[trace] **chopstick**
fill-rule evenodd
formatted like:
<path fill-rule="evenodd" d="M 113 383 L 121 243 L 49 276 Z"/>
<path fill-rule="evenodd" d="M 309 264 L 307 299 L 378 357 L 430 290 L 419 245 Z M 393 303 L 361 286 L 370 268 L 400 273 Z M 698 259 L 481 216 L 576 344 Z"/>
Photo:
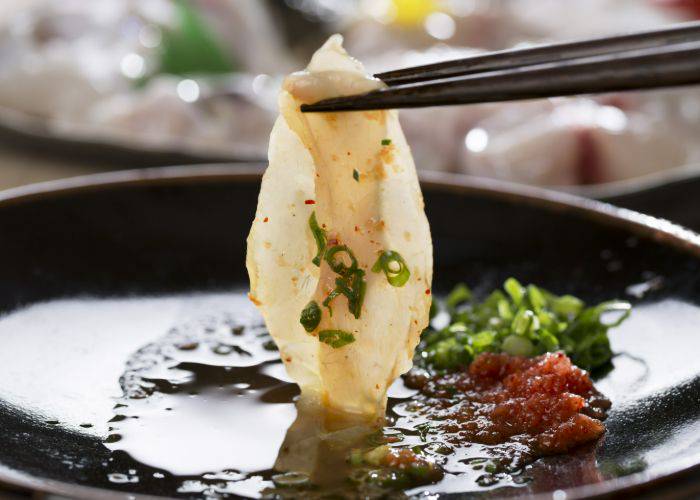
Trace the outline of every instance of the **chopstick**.
<path fill-rule="evenodd" d="M 374 76 L 390 86 L 421 81 L 440 79 L 484 72 L 584 57 L 627 51 L 700 40 L 700 21 L 675 25 L 669 28 L 629 34 L 521 48 L 498 51 L 457 60 L 448 61 L 379 73 Z"/>
<path fill-rule="evenodd" d="M 540 62 L 523 66 L 491 70 L 447 78 L 396 85 L 361 95 L 334 98 L 300 106 L 303 112 L 326 112 L 417 107 L 494 102 L 549 97 L 678 86 L 700 83 L 700 33 L 700 22 L 692 25 L 683 25 L 683 36 L 679 28 L 663 31 L 679 38 L 667 45 L 610 51 L 600 54 L 564 59 L 558 56 L 552 61 Z M 453 62 L 454 71 L 464 71 L 465 63 L 469 59 Z M 421 72 L 412 68 L 404 72 L 415 79 Z M 662 32 L 653 32 L 658 44 Z M 448 63 L 441 63 L 443 71 Z M 537 57 L 545 58 L 541 51 Z"/>

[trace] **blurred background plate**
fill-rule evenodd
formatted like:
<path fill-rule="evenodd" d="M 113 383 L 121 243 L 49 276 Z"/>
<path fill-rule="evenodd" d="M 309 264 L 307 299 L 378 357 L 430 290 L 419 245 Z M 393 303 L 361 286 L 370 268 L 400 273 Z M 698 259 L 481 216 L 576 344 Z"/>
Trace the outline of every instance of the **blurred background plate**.
<path fill-rule="evenodd" d="M 0 187 L 82 173 L 97 169 L 265 159 L 268 134 L 276 115 L 276 93 L 284 74 L 304 67 L 312 53 L 330 33 L 342 32 L 347 49 L 373 72 L 465 56 L 487 50 L 652 28 L 698 17 L 697 3 L 681 0 L 575 0 L 564 3 L 554 0 L 264 0 L 97 0 L 87 3 L 76 0 L 7 0 L 0 9 Z M 579 192 L 598 197 L 611 196 L 667 181 L 700 161 L 700 90 L 687 89 L 403 111 L 401 120 L 419 168 L 571 190 L 586 185 Z M 21 169 L 37 169 L 35 157 L 52 172 L 22 175 Z"/>
<path fill-rule="evenodd" d="M 54 132 L 45 120 L 23 114 L 7 108 L 0 108 L 0 143 L 18 154 L 40 151 L 41 156 L 65 161 L 88 162 L 101 165 L 108 170 L 130 165 L 137 167 L 148 167 L 178 164 L 201 164 L 221 162 L 259 162 L 264 160 L 266 153 L 260 150 L 254 151 L 244 147 L 239 154 L 219 154 L 204 148 L 200 151 L 189 151 L 175 146 L 167 147 L 159 147 L 155 145 L 137 144 L 132 140 L 119 141 L 113 137 L 100 140 L 92 139 L 81 134 L 68 135 Z"/>

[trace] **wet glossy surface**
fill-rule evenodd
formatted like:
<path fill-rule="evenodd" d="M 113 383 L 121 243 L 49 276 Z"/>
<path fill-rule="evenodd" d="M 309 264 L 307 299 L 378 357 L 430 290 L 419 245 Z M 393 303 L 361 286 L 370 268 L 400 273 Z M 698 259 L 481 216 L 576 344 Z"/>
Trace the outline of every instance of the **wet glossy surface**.
<path fill-rule="evenodd" d="M 171 494 L 197 493 L 255 495 L 274 486 L 271 476 L 286 435 L 296 416 L 293 402 L 299 391 L 288 379 L 275 351 L 264 348 L 269 339 L 258 315 L 242 292 L 124 299 L 77 299 L 39 304 L 0 319 L 0 335 L 11 341 L 11 332 L 26 331 L 52 314 L 60 315 L 62 327 L 38 330 L 33 334 L 42 348 L 25 351 L 21 339 L 7 345 L 0 359 L 9 401 L 42 410 L 33 413 L 39 425 L 51 427 L 55 433 L 70 431 L 97 436 L 104 444 L 99 482 L 108 482 L 118 489 L 155 482 L 157 490 Z M 631 321 L 612 334 L 615 351 L 634 349 L 643 357 L 620 353 L 615 360 L 616 368 L 597 382 L 613 400 L 612 417 L 606 422 L 611 430 L 599 445 L 597 467 L 589 447 L 575 452 L 589 455 L 589 474 L 577 478 L 597 482 L 629 471 L 669 465 L 672 460 L 693 452 L 694 441 L 661 439 L 630 457 L 611 448 L 649 394 L 685 394 L 669 377 L 668 364 L 684 365 L 682 352 L 660 349 L 653 338 L 645 338 L 638 321 L 654 326 L 671 312 L 676 319 L 671 324 L 679 339 L 690 337 L 700 314 L 698 307 L 666 301 L 638 307 Z M 411 406 L 415 392 L 399 382 L 393 389 L 388 435 L 404 435 L 394 446 L 416 446 L 439 458 L 445 443 L 454 451 L 440 461 L 448 474 L 438 485 L 416 488 L 414 492 L 480 491 L 509 486 L 541 491 L 540 475 L 550 482 L 554 479 L 541 472 L 563 458 L 545 459 L 523 470 L 516 466 L 510 474 L 485 474 L 484 467 L 504 457 L 503 447 L 474 444 L 463 449 L 443 440 Z M 96 326 L 85 318 L 116 318 L 122 316 L 98 344 L 106 361 L 124 355 L 121 366 L 94 363 L 95 344 L 87 342 Z M 10 383 L 10 374 L 45 389 L 21 400 L 22 385 Z M 67 454 L 59 461 L 65 468 L 81 470 L 83 461 Z M 73 395 L 91 385 L 91 393 L 76 412 Z M 35 366 L 49 366 L 57 357 L 65 361 L 58 371 L 44 370 L 35 375 Z M 697 422 L 685 422 L 690 435 L 700 431 Z M 54 336 L 70 340 L 53 346 Z M 120 382 L 121 388 L 110 387 L 109 380 Z M 338 453 L 344 458 L 350 447 Z M 153 342 L 140 346 L 149 336 Z"/>
<path fill-rule="evenodd" d="M 271 466 L 295 413 L 290 403 L 296 394 L 274 362 L 268 361 L 259 369 L 251 368 L 251 358 L 272 359 L 276 353 L 246 343 L 233 332 L 242 323 L 257 329 L 255 312 L 236 291 L 244 285 L 244 235 L 254 207 L 256 183 L 220 182 L 112 188 L 108 190 L 0 206 L 1 257 L 14 265 L 0 267 L 0 426 L 0 464 L 28 474 L 121 491 L 201 497 L 206 492 L 252 494 L 269 484 Z M 631 318 L 611 334 L 615 369 L 599 376 L 596 386 L 613 401 L 606 435 L 597 448 L 584 448 L 569 456 L 542 460 L 526 467 L 527 483 L 497 490 L 501 494 L 556 490 L 643 471 L 639 479 L 700 462 L 700 384 L 697 365 L 700 282 L 696 258 L 635 236 L 564 212 L 529 206 L 474 193 L 459 195 L 428 188 L 425 197 L 436 245 L 436 291 L 444 291 L 462 279 L 484 292 L 511 275 L 561 293 L 574 293 L 591 302 L 611 297 L 629 298 L 636 306 Z M 236 434 L 251 402 L 269 394 L 280 400 L 269 415 L 258 414 L 245 435 Z M 446 493 L 481 489 L 472 473 L 468 479 L 448 475 L 438 488 Z M 151 391 L 153 382 L 159 391 L 119 408 L 122 387 Z M 201 327 L 205 340 L 188 346 L 187 333 Z M 155 357 L 160 362 L 140 371 L 134 362 Z M 242 462 L 239 449 L 262 443 Z M 144 346 L 165 344 L 171 347 L 137 354 Z M 165 378 L 182 385 L 182 390 L 168 392 Z M 130 379 L 118 380 L 124 372 L 141 374 Z M 177 356 L 177 368 L 163 358 Z M 207 425 L 192 425 L 193 420 L 207 419 Z M 246 357 L 233 346 L 255 354 Z M 183 427 L 192 432 L 180 440 Z M 393 394 L 407 393 L 398 386 Z"/>
<path fill-rule="evenodd" d="M 611 402 L 595 389 L 587 373 L 573 365 L 570 359 L 561 351 L 530 358 L 490 353 L 480 354 L 467 369 L 428 378 L 409 374 L 405 381 L 422 393 L 409 403 L 407 417 L 428 419 L 426 432 L 435 438 L 456 447 L 469 443 L 500 445 L 501 452 L 493 466 L 494 471 L 512 470 L 541 456 L 565 453 L 584 444 L 597 440 L 604 432 L 603 422 Z"/>

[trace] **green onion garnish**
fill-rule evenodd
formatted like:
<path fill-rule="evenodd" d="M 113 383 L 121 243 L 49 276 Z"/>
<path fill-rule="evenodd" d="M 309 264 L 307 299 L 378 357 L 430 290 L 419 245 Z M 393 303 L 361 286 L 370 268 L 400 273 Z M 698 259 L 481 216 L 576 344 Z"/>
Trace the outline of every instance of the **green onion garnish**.
<path fill-rule="evenodd" d="M 331 269 L 340 276 L 336 280 L 336 286 L 321 304 L 327 308 L 331 317 L 333 313 L 330 303 L 338 296 L 345 295 L 348 301 L 348 308 L 355 318 L 359 318 L 366 291 L 365 272 L 358 268 L 358 262 L 352 250 L 347 245 L 338 245 L 328 248 L 326 232 L 320 227 L 313 212 L 310 217 L 309 224 L 319 251 L 312 261 L 315 265 L 320 266 L 321 259 L 325 260 Z M 318 321 L 310 330 L 304 325 L 307 331 L 313 331 L 318 325 Z M 302 313 L 302 325 L 304 318 L 304 312 L 311 306 L 311 302 Z M 318 317 L 320 322 L 320 308 L 314 303 L 319 310 Z M 345 263 L 343 255 L 347 261 Z"/>
<path fill-rule="evenodd" d="M 317 245 L 318 250 L 316 256 L 312 259 L 312 263 L 316 265 L 316 266 L 320 266 L 321 260 L 325 251 L 327 243 L 327 238 L 326 233 L 319 225 L 316 218 L 315 211 L 313 211 L 309 219 L 309 225 L 312 233 Z"/>
<path fill-rule="evenodd" d="M 325 343 L 334 348 L 340 348 L 351 343 L 355 341 L 355 338 L 353 334 L 349 332 L 341 330 L 323 330 L 319 332 L 319 340 Z"/>
<path fill-rule="evenodd" d="M 321 320 L 321 316 L 322 312 L 319 306 L 316 301 L 310 301 L 307 305 L 301 312 L 300 322 L 304 328 L 307 332 L 311 332 L 317 328 Z"/>
<path fill-rule="evenodd" d="M 383 139 L 381 142 L 382 146 L 387 146 L 391 144 L 391 139 L 390 139 L 386 138 L 388 139 Z"/>
<path fill-rule="evenodd" d="M 349 310 L 357 320 L 360 316 L 366 290 L 366 281 L 364 280 L 365 272 L 358 268 L 358 264 L 353 252 L 345 245 L 340 245 L 332 247 L 326 251 L 324 258 L 332 270 L 341 276 L 335 280 L 336 286 L 323 302 L 323 305 L 329 309 L 329 312 L 332 316 L 332 310 L 329 303 L 337 296 L 342 294 L 347 298 Z M 340 256 L 335 255 L 340 254 L 346 254 L 349 260 L 349 265 L 343 262 Z"/>
<path fill-rule="evenodd" d="M 323 306 L 328 308 L 330 314 L 332 317 L 332 310 L 329 303 L 338 296 L 343 295 L 347 298 L 349 310 L 357 320 L 360 316 L 361 310 L 366 291 L 366 282 L 364 279 L 365 274 L 363 270 L 359 269 L 355 269 L 347 275 L 335 279 L 336 286 L 329 294 L 323 302 Z"/>
<path fill-rule="evenodd" d="M 353 169 L 353 176 L 354 180 L 359 182 L 359 172 L 355 169 Z"/>
<path fill-rule="evenodd" d="M 459 306 L 471 300 L 472 298 L 472 294 L 468 287 L 462 283 L 455 286 L 455 287 L 446 298 L 445 304 L 449 313 L 451 314 L 456 311 Z"/>
<path fill-rule="evenodd" d="M 336 288 L 334 288 L 324 300 L 323 303 L 322 301 L 323 306 L 327 308 L 331 317 L 333 316 L 333 311 L 330 305 L 333 299 L 334 299 L 342 293 Z"/>
<path fill-rule="evenodd" d="M 344 278 L 336 278 L 336 290 L 345 295 L 348 301 L 348 306 L 349 310 L 357 320 L 360 316 L 361 308 L 366 291 L 366 283 L 364 280 L 364 271 L 357 269 L 353 274 L 346 279 Z"/>
<path fill-rule="evenodd" d="M 372 268 L 371 271 L 377 273 L 381 271 L 384 272 L 388 282 L 395 287 L 401 287 L 405 285 L 410 276 L 410 272 L 405 262 L 399 253 L 394 251 L 383 251 Z"/>
<path fill-rule="evenodd" d="M 578 367 L 590 370 L 604 365 L 609 362 L 612 356 L 608 334 L 609 329 L 618 325 L 628 317 L 631 305 L 627 302 L 611 301 L 588 307 L 579 299 L 570 295 L 557 296 L 535 285 L 524 286 L 512 277 L 503 284 L 503 291 L 497 289 L 480 301 L 476 300 L 470 290 L 463 284 L 458 285 L 446 298 L 447 311 L 450 316 L 450 325 L 440 330 L 425 329 L 417 351 L 416 363 L 430 369 L 443 370 L 466 366 L 481 352 L 505 352 L 512 355 L 533 356 L 562 349 Z"/>
<path fill-rule="evenodd" d="M 333 271 L 342 276 L 347 276 L 354 272 L 357 268 L 358 264 L 353 252 L 345 245 L 339 245 L 331 247 L 327 250 L 324 256 L 324 259 Z M 336 254 L 345 252 L 350 262 L 349 266 L 344 263 L 340 257 L 336 258 Z"/>

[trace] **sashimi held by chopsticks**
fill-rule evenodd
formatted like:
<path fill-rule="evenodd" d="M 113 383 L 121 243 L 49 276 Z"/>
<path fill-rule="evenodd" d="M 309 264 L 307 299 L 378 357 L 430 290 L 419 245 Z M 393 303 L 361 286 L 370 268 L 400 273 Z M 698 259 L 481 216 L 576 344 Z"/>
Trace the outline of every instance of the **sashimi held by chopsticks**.
<path fill-rule="evenodd" d="M 342 37 L 334 35 L 315 54 L 305 71 L 288 76 L 279 97 L 280 114 L 270 137 L 269 166 L 263 178 L 255 219 L 248 240 L 247 266 L 250 277 L 251 297 L 262 313 L 291 377 L 301 386 L 303 397 L 314 398 L 331 410 L 371 417 L 383 415 L 389 385 L 410 367 L 415 346 L 429 319 L 432 268 L 432 242 L 413 160 L 400 127 L 396 111 L 302 114 L 299 105 L 323 98 L 354 94 L 380 87 L 381 83 L 367 75 L 360 63 L 349 56 L 342 47 Z"/>

